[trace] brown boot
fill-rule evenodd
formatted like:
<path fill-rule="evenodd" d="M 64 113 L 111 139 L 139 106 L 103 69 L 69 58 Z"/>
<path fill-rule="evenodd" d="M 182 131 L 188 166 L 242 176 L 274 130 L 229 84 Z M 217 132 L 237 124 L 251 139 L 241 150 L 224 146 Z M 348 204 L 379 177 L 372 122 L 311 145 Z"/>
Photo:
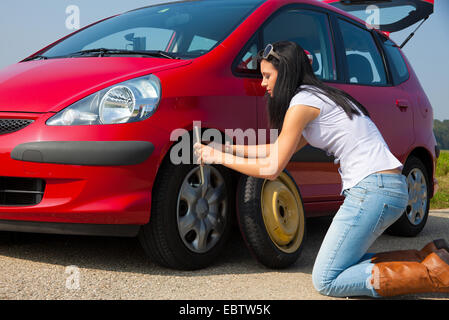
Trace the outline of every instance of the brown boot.
<path fill-rule="evenodd" d="M 440 249 L 443 249 L 449 252 L 449 248 L 447 242 L 443 239 L 437 239 L 429 243 L 420 250 L 401 250 L 385 252 L 377 253 L 371 258 L 371 263 L 376 263 L 392 261 L 413 261 L 420 262 L 424 260 L 430 253 L 435 252 Z"/>
<path fill-rule="evenodd" d="M 422 262 L 410 261 L 396 261 L 376 263 L 373 268 L 371 283 L 378 294 L 385 297 L 406 294 L 432 292 L 442 292 L 449 293 L 449 253 L 443 248 L 429 254 Z"/>
<path fill-rule="evenodd" d="M 438 239 L 433 241 L 428 244 L 423 248 L 420 251 L 426 258 L 430 253 L 435 252 L 440 249 L 443 249 L 449 252 L 449 246 L 445 239 Z"/>

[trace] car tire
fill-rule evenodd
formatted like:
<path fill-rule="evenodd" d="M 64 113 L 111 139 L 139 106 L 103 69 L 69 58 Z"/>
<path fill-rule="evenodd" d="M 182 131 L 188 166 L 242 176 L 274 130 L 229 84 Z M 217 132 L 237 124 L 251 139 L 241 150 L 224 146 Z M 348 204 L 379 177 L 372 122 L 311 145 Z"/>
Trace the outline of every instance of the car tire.
<path fill-rule="evenodd" d="M 238 198 L 237 212 L 238 222 L 243 238 L 251 253 L 260 263 L 269 268 L 276 269 L 287 268 L 297 261 L 302 251 L 306 230 L 305 217 L 302 200 L 299 189 L 288 171 L 284 170 L 277 179 L 271 180 L 242 175 L 238 183 L 237 192 Z M 270 207 L 269 203 L 277 205 Z"/>
<path fill-rule="evenodd" d="M 403 175 L 406 175 L 409 195 L 409 200 L 406 211 L 404 213 L 399 219 L 386 230 L 387 233 L 391 235 L 407 237 L 415 237 L 422 231 L 427 221 L 430 204 L 430 182 L 428 170 L 419 158 L 412 156 L 406 161 L 403 170 Z"/>
<path fill-rule="evenodd" d="M 204 268 L 212 264 L 222 252 L 229 237 L 235 206 L 235 193 L 233 193 L 232 177 L 228 169 L 219 165 L 204 165 L 205 176 L 209 178 L 208 188 L 203 198 L 200 182 L 200 170 L 198 165 L 174 165 L 168 160 L 164 162 L 153 188 L 151 214 L 149 223 L 141 227 L 139 239 L 145 251 L 153 262 L 165 267 L 181 270 L 194 270 Z"/>

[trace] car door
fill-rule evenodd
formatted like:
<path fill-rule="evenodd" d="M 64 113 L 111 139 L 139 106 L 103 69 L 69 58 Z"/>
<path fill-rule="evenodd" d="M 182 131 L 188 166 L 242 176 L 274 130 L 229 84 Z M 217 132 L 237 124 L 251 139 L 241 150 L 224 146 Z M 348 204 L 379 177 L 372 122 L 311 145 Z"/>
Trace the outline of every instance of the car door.
<path fill-rule="evenodd" d="M 342 54 L 342 60 L 339 64 L 344 71 L 346 82 L 337 87 L 347 92 L 364 105 L 369 112 L 372 119 L 381 132 L 392 153 L 402 161 L 404 161 L 409 148 L 414 143 L 413 116 L 414 100 L 409 97 L 408 93 L 399 86 L 394 85 L 392 74 L 386 64 L 386 60 L 380 44 L 376 37 L 376 33 L 362 25 L 350 19 L 340 16 L 334 20 L 340 50 Z"/>
<path fill-rule="evenodd" d="M 263 49 L 267 44 L 283 40 L 293 41 L 297 43 L 310 53 L 313 58 L 312 66 L 317 77 L 331 84 L 337 81 L 336 69 L 329 18 L 326 12 L 309 6 L 294 5 L 282 8 L 273 14 L 259 30 L 259 40 Z M 330 212 L 338 207 L 338 201 L 343 198 L 339 196 L 341 189 L 341 180 L 338 170 L 338 164 L 334 162 L 334 158 L 321 150 L 308 145 L 301 150 L 294 154 L 286 168 L 295 180 L 300 189 L 306 211 L 308 216 L 317 215 Z M 258 128 L 265 130 L 269 129 L 267 107 L 264 89 L 260 88 L 260 94 L 257 98 L 258 120 Z"/>

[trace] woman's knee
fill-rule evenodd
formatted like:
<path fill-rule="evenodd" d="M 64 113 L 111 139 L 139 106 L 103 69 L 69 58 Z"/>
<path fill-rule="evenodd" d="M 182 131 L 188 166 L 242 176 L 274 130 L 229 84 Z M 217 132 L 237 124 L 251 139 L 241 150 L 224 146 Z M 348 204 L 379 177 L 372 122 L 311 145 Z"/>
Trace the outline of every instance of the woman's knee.
<path fill-rule="evenodd" d="M 327 277 L 325 272 L 322 271 L 324 270 L 319 270 L 315 267 L 312 272 L 312 282 L 314 287 L 317 292 L 323 295 L 329 296 L 331 292 L 331 290 L 333 279 Z"/>

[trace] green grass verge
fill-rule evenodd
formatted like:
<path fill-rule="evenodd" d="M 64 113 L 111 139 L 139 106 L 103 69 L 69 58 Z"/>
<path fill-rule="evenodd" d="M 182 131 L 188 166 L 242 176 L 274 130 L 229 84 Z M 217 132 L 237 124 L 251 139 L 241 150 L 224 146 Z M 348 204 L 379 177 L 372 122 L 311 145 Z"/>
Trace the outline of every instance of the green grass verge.
<path fill-rule="evenodd" d="M 449 208 L 449 150 L 442 150 L 439 158 L 437 163 L 437 167 L 435 175 L 439 183 L 439 187 L 438 191 L 431 200 L 430 205 L 430 209 L 436 209 Z"/>

